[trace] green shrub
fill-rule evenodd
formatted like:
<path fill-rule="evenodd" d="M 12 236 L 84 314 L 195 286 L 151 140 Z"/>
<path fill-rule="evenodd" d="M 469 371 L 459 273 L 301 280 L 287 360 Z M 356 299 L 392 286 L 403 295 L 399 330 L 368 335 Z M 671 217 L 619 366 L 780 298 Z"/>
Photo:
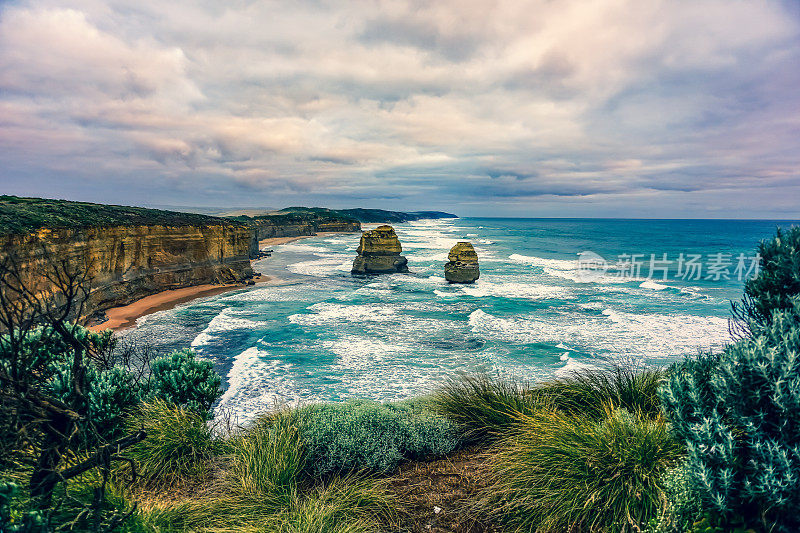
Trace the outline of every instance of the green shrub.
<path fill-rule="evenodd" d="M 261 531 L 303 533 L 322 532 L 361 533 L 378 530 L 376 525 L 382 517 L 391 515 L 391 500 L 386 491 L 386 483 L 361 477 L 331 477 L 324 484 L 316 485 L 302 475 L 305 456 L 299 437 L 297 412 L 286 410 L 273 414 L 233 437 L 228 446 L 231 462 L 224 484 L 202 498 L 186 500 L 170 506 L 152 507 L 139 511 L 137 515 L 144 531 Z"/>
<path fill-rule="evenodd" d="M 126 455 L 136 461 L 138 473 L 144 486 L 165 488 L 186 479 L 201 477 L 206 472 L 208 462 L 219 448 L 204 417 L 186 407 L 170 405 L 163 400 L 155 400 L 141 405 L 127 422 L 130 430 L 143 429 L 148 433 L 146 439 L 130 448 Z"/>
<path fill-rule="evenodd" d="M 531 393 L 540 402 L 566 412 L 591 417 L 597 420 L 603 419 L 609 405 L 641 414 L 650 417 L 657 417 L 661 415 L 661 407 L 657 391 L 668 373 L 664 369 L 656 368 L 635 369 L 619 366 L 614 366 L 607 369 L 590 369 L 576 372 L 565 378 L 546 382 L 533 388 Z"/>
<path fill-rule="evenodd" d="M 623 409 L 614 410 L 602 421 L 554 410 L 541 409 L 531 416 L 525 416 L 498 442 L 498 452 L 494 467 L 496 481 L 488 490 L 489 497 L 484 501 L 485 510 L 516 530 L 525 531 L 633 531 L 661 514 L 667 505 L 662 478 L 663 473 L 675 463 L 681 451 L 679 444 L 671 437 L 663 419 L 638 416 Z"/>
<path fill-rule="evenodd" d="M 105 370 L 100 370 L 93 366 L 88 366 L 84 369 L 85 379 L 88 384 L 84 400 L 72 402 L 78 412 L 82 413 L 87 419 L 91 420 L 98 437 L 106 439 L 113 437 L 122 429 L 125 414 L 142 400 L 141 390 L 133 375 L 121 367 L 115 367 Z M 54 397 L 66 399 L 71 390 L 72 370 L 70 363 L 54 360 L 53 365 L 56 369 L 50 384 Z"/>
<path fill-rule="evenodd" d="M 220 386 L 221 378 L 213 369 L 212 363 L 208 361 L 198 360 L 193 350 L 184 349 L 153 361 L 151 365 L 151 381 L 149 385 L 149 397 L 162 399 L 173 404 L 187 407 L 210 418 L 210 408 L 221 394 Z"/>
<path fill-rule="evenodd" d="M 661 516 L 652 520 L 650 526 L 646 529 L 646 533 L 683 533 L 690 529 L 693 522 L 703 514 L 702 500 L 693 485 L 689 470 L 689 464 L 683 459 L 678 465 L 664 472 L 662 482 L 669 506 Z"/>
<path fill-rule="evenodd" d="M 774 311 L 767 325 L 752 324 L 753 335 L 729 346 L 720 354 L 704 354 L 693 360 L 686 361 L 674 374 L 661 391 L 661 396 L 676 433 L 686 444 L 690 477 L 707 510 L 727 518 L 742 517 L 750 524 L 760 523 L 765 529 L 775 532 L 787 532 L 800 530 L 800 465 L 800 306 L 796 300 L 791 310 Z"/>
<path fill-rule="evenodd" d="M 82 431 L 86 434 L 81 446 L 91 446 L 93 441 L 111 438 L 120 430 L 124 413 L 141 400 L 141 390 L 133 375 L 119 366 L 106 369 L 90 364 L 81 367 L 83 397 L 73 395 L 73 361 L 74 347 L 50 326 L 34 328 L 22 334 L 18 334 L 14 342 L 7 333 L 0 335 L 0 366 L 6 376 L 21 375 L 29 380 L 23 386 L 37 389 L 38 394 L 50 397 L 66 405 L 82 416 Z M 92 332 L 85 328 L 76 325 L 68 327 L 75 340 L 93 353 L 104 353 L 112 348 L 114 342 L 110 331 L 101 334 Z"/>
<path fill-rule="evenodd" d="M 19 490 L 18 485 L 14 483 L 0 480 L 0 530 L 4 533 L 46 533 L 50 529 L 47 525 L 47 521 L 41 512 L 37 511 L 22 511 L 14 509 L 14 500 Z"/>
<path fill-rule="evenodd" d="M 775 310 L 788 310 L 793 307 L 792 300 L 800 294 L 800 227 L 794 226 L 787 231 L 777 229 L 775 237 L 761 242 L 758 247 L 758 252 L 761 258 L 761 265 L 758 275 L 746 281 L 744 289 L 744 298 L 740 306 L 735 306 L 734 311 L 746 326 L 752 323 L 763 326 L 769 323 Z"/>
<path fill-rule="evenodd" d="M 488 438 L 494 438 L 517 421 L 521 414 L 531 414 L 536 405 L 533 397 L 522 384 L 509 380 L 505 380 L 484 375 L 464 375 L 447 383 L 433 396 L 432 403 L 434 409 L 456 423 L 465 441 L 469 442 L 484 441 Z"/>
<path fill-rule="evenodd" d="M 365 400 L 350 400 L 345 402 L 309 405 L 298 409 L 297 414 L 301 440 L 307 456 L 305 471 L 314 477 L 364 470 L 380 473 L 392 472 L 401 460 L 414 459 L 445 454 L 455 449 L 459 442 L 455 425 L 445 417 L 435 414 L 421 401 L 409 401 L 384 404 Z"/>

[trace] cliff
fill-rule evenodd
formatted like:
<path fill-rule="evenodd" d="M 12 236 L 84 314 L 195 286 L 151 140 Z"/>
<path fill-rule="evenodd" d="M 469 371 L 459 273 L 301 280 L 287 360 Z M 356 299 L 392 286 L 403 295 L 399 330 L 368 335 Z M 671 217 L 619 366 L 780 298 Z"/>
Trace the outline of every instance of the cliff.
<path fill-rule="evenodd" d="M 249 260 L 253 239 L 253 230 L 245 224 L 220 218 L 137 208 L 10 197 L 0 197 L 0 241 L 2 248 L 0 259 L 10 256 L 14 257 L 24 280 L 43 294 L 53 289 L 42 277 L 42 269 L 52 260 L 63 262 L 69 269 L 87 272 L 92 279 L 90 296 L 83 315 L 88 316 L 111 307 L 128 304 L 137 299 L 163 290 L 210 283 L 240 283 L 253 275 Z"/>
<path fill-rule="evenodd" d="M 328 213 L 301 212 L 303 213 L 292 213 L 254 216 L 240 216 L 233 219 L 254 228 L 256 241 L 270 238 L 283 237 L 306 236 L 314 235 L 320 232 L 356 232 L 361 230 L 361 225 L 359 221 L 351 218 Z"/>

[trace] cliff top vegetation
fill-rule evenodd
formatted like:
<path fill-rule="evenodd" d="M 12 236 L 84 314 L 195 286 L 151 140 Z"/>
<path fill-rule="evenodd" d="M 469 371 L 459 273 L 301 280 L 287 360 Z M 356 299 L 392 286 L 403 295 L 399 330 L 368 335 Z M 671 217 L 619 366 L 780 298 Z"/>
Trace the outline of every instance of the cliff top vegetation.
<path fill-rule="evenodd" d="M 332 209 L 314 207 L 310 208 L 306 207 L 289 207 L 278 211 L 278 213 L 295 214 L 306 213 L 330 216 L 333 217 L 337 216 L 357 220 L 363 223 L 399 223 L 430 218 L 458 218 L 454 214 L 436 211 L 401 212 L 378 209 L 371 209 L 361 208 L 332 210 Z"/>
<path fill-rule="evenodd" d="M 234 220 L 250 224 L 267 221 L 271 222 L 276 225 L 287 225 L 320 222 L 350 222 L 354 223 L 359 222 L 356 218 L 341 214 L 340 212 L 323 208 L 290 208 L 273 213 L 250 216 L 246 215 L 242 215 L 231 217 Z"/>
<path fill-rule="evenodd" d="M 380 223 L 399 223 L 429 218 L 457 218 L 457 215 L 436 211 L 405 212 L 363 208 L 345 209 L 333 209 L 318 207 L 305 207 L 295 206 L 264 214 L 251 216 L 245 215 L 236 216 L 235 219 L 245 222 L 269 220 L 277 224 L 289 224 L 307 222 L 331 221 L 342 222 Z"/>
<path fill-rule="evenodd" d="M 146 225 L 180 226 L 201 225 L 239 225 L 238 221 L 205 215 L 127 206 L 110 205 L 52 199 L 32 198 L 4 195 L 0 197 L 0 234 L 18 234 L 30 232 L 43 228 L 75 228 Z"/>

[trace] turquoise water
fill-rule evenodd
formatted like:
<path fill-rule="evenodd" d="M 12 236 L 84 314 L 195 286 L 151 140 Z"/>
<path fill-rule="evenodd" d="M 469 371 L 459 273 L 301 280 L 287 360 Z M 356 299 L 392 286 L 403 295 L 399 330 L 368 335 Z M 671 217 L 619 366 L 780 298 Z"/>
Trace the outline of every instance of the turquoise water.
<path fill-rule="evenodd" d="M 757 241 L 773 234 L 778 221 L 715 221 L 458 219 L 415 222 L 395 225 L 412 273 L 353 279 L 349 272 L 360 236 L 349 234 L 310 238 L 275 247 L 273 257 L 255 263 L 255 269 L 279 280 L 276 285 L 262 285 L 208 298 L 145 317 L 125 335 L 165 350 L 191 345 L 203 357 L 213 361 L 227 388 L 218 409 L 233 411 L 243 423 L 257 413 L 282 402 L 342 399 L 357 396 L 389 401 L 428 392 L 459 372 L 496 372 L 531 381 L 562 375 L 612 359 L 659 365 L 706 348 L 720 347 L 727 341 L 730 300 L 741 296 L 737 256 L 743 254 L 742 266 L 749 268 Z M 472 286 L 448 285 L 442 275 L 449 248 L 459 240 L 471 240 L 480 258 L 481 279 Z M 593 251 L 609 261 L 608 271 L 586 273 L 578 268 L 577 253 Z M 679 255 L 698 254 L 704 271 L 686 276 L 685 263 L 678 273 Z M 648 279 L 650 255 L 675 261 L 655 279 Z M 623 254 L 642 254 L 640 271 L 627 267 Z M 720 274 L 707 270 L 715 255 L 721 253 Z"/>

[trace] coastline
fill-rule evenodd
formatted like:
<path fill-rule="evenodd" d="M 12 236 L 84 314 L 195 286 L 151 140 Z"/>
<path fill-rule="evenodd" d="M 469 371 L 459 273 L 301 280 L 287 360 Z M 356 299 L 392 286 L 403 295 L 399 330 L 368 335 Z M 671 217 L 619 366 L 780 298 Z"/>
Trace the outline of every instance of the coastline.
<path fill-rule="evenodd" d="M 265 246 L 287 244 L 298 240 L 315 237 L 324 237 L 341 234 L 357 234 L 354 232 L 320 232 L 314 235 L 306 235 L 286 237 L 276 237 L 264 239 L 259 241 L 259 246 Z"/>
<path fill-rule="evenodd" d="M 219 285 L 205 284 L 177 289 L 169 289 L 145 297 L 125 306 L 111 308 L 105 311 L 108 320 L 88 327 L 91 331 L 97 332 L 110 329 L 116 332 L 135 326 L 138 318 L 160 311 L 169 309 L 198 298 L 220 294 L 238 288 L 244 288 L 242 284 L 231 284 Z"/>
<path fill-rule="evenodd" d="M 138 319 L 153 313 L 171 309 L 179 305 L 190 302 L 199 298 L 221 294 L 230 291 L 247 287 L 247 285 L 235 284 L 215 285 L 211 283 L 183 288 L 164 290 L 137 300 L 128 305 L 111 308 L 105 311 L 108 320 L 88 327 L 90 331 L 99 332 L 108 329 L 118 332 L 135 326 Z M 308 235 L 270 238 L 259 241 L 259 246 L 280 245 L 311 237 L 323 237 L 343 233 L 341 232 L 321 232 L 315 235 Z M 255 281 L 256 286 L 279 280 L 259 274 Z"/>

